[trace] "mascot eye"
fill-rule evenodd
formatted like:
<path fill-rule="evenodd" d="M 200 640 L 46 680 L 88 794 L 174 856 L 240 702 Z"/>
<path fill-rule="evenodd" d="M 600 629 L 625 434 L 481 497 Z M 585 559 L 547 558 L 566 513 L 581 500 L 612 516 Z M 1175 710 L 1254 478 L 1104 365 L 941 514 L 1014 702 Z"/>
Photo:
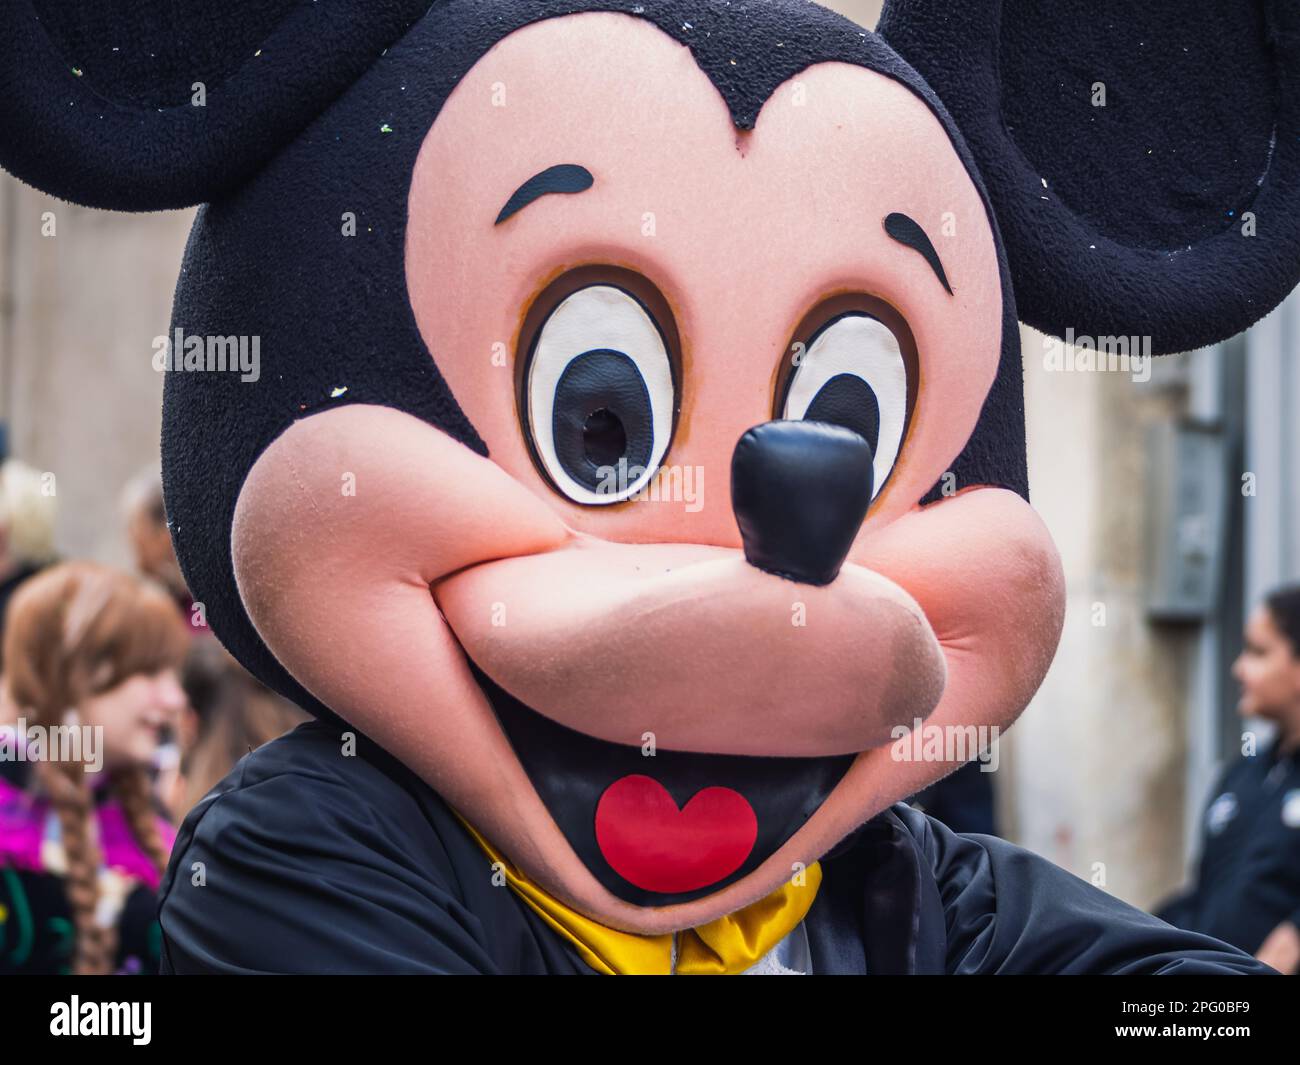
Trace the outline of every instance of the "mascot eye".
<path fill-rule="evenodd" d="M 856 312 L 840 315 L 821 327 L 791 366 L 782 418 L 827 422 L 851 428 L 866 439 L 874 451 L 874 496 L 880 492 L 899 454 L 908 414 L 908 369 L 896 335 L 885 324 L 869 314 Z"/>
<path fill-rule="evenodd" d="M 545 474 L 562 493 L 577 503 L 603 505 L 624 501 L 645 487 L 660 466 L 672 434 L 676 406 L 673 367 L 663 332 L 644 304 L 624 290 L 609 284 L 594 284 L 572 292 L 552 310 L 537 333 L 524 381 L 523 397 L 532 448 Z"/>

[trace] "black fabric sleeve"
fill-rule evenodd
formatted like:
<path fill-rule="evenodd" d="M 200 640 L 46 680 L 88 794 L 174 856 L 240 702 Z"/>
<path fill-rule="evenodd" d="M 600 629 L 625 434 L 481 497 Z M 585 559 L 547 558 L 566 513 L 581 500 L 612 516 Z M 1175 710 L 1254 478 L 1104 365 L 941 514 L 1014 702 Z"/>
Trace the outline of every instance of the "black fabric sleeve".
<path fill-rule="evenodd" d="M 435 834 L 414 836 L 373 806 L 361 802 L 343 779 L 288 772 L 211 796 L 187 820 L 162 889 L 163 973 L 389 973 L 466 974 L 495 972 L 496 966 L 475 934 L 477 922 L 456 898 L 452 884 L 432 881 L 428 871 L 448 868 Z"/>
<path fill-rule="evenodd" d="M 1232 947 L 1203 935 L 1180 930 L 1120 901 L 1036 855 L 992 836 L 958 835 L 934 819 L 918 814 L 905 819 L 929 861 L 938 885 L 947 927 L 947 970 L 956 973 L 1083 974 L 1271 974 L 1273 970 Z"/>

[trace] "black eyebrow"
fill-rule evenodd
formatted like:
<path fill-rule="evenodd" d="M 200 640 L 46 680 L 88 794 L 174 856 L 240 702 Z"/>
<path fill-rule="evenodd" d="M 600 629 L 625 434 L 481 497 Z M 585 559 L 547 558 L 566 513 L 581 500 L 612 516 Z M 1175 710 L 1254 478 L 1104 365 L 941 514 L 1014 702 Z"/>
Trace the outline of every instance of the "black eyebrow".
<path fill-rule="evenodd" d="M 550 194 L 573 194 L 588 190 L 595 183 L 592 174 L 583 166 L 571 164 L 561 164 L 547 169 L 526 181 L 509 199 L 497 217 L 495 224 L 499 225 L 519 211 L 541 197 Z"/>
<path fill-rule="evenodd" d="M 890 237 L 920 253 L 927 261 L 949 294 L 953 293 L 938 255 L 932 243 L 920 224 L 906 214 L 898 213 L 890 213 L 883 221 L 885 231 Z"/>

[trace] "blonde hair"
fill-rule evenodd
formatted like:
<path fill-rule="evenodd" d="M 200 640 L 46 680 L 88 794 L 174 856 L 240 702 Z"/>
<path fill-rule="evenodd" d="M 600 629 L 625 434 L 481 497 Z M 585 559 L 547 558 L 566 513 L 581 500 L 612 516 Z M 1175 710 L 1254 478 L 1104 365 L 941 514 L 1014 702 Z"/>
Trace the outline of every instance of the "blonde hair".
<path fill-rule="evenodd" d="M 88 697 L 111 690 L 132 676 L 180 667 L 190 640 L 173 602 L 162 590 L 127 574 L 96 564 L 76 561 L 52 567 L 22 583 L 9 602 L 4 637 L 5 685 L 12 702 L 36 725 L 55 728 Z M 85 974 L 110 972 L 117 946 L 116 928 L 103 926 L 96 918 L 102 857 L 94 831 L 94 800 L 83 764 L 41 760 L 32 763 L 37 782 L 59 816 L 67 865 L 65 886 L 76 929 L 74 972 Z M 159 833 L 147 770 L 141 765 L 114 771 L 109 781 L 136 841 L 161 873 L 168 858 Z"/>
<path fill-rule="evenodd" d="M 6 543 L 8 557 L 21 564 L 39 565 L 52 559 L 57 503 L 53 493 L 45 491 L 44 476 L 37 470 L 15 459 L 10 459 L 0 464 L 0 534 Z"/>

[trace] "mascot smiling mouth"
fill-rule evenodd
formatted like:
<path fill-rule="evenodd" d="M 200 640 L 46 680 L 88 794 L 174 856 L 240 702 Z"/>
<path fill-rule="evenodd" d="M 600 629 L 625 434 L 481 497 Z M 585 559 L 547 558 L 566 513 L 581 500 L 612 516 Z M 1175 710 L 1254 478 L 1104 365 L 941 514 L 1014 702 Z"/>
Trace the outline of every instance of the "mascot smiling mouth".
<path fill-rule="evenodd" d="M 580 539 L 554 552 L 490 561 L 437 582 L 433 597 L 529 781 L 571 848 L 602 887 L 632 905 L 660 906 L 693 901 L 751 874 L 796 834 L 843 779 L 860 751 L 881 745 L 907 707 L 928 715 L 944 687 L 943 656 L 927 621 L 907 594 L 859 565 L 844 563 L 870 500 L 872 448 L 857 432 L 830 423 L 773 421 L 746 431 L 733 452 L 731 496 L 744 551 L 691 544 L 626 545 Z M 850 610 L 861 624 L 837 624 L 819 640 L 839 665 L 821 691 L 802 680 L 794 688 L 785 683 L 808 650 L 788 617 L 791 604 L 805 609 L 807 599 L 823 610 Z M 802 757 L 790 757 L 789 726 L 780 745 L 762 736 L 764 718 L 783 720 L 791 705 L 799 705 L 806 728 Z M 754 682 L 713 689 L 705 681 L 728 656 Z M 762 657 L 746 664 L 737 660 L 737 618 L 745 617 Z M 511 602 L 529 606 L 485 626 L 486 604 L 503 609 Z M 917 663 L 903 699 L 895 662 Z M 761 616 L 774 620 L 763 639 Z"/>
<path fill-rule="evenodd" d="M 818 809 L 855 760 L 853 755 L 805 758 L 712 755 L 609 743 L 560 725 L 522 703 L 472 665 L 474 673 L 534 787 L 571 846 L 599 882 L 618 898 L 639 905 L 662 905 L 693 900 L 743 877 L 758 867 Z"/>

